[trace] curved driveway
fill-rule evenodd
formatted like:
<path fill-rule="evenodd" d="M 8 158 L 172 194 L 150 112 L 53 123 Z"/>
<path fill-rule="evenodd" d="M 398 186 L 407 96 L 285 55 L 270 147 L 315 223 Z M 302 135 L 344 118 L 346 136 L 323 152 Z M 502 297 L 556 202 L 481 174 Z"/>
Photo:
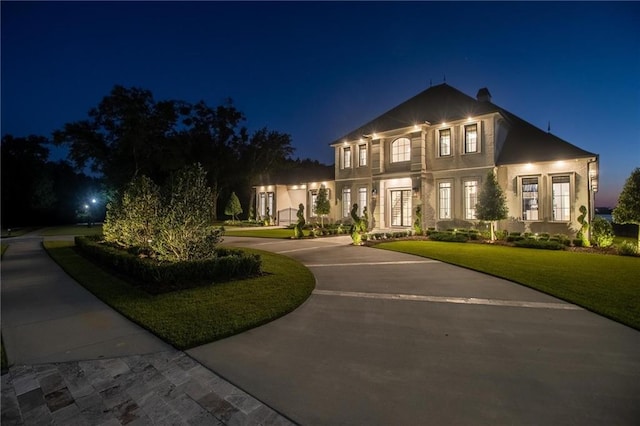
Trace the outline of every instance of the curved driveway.
<path fill-rule="evenodd" d="M 226 244 L 253 247 L 292 256 L 309 267 L 318 281 L 313 295 L 296 311 L 276 321 L 227 339 L 192 349 L 188 353 L 230 381 L 297 422 L 305 425 L 526 424 L 638 424 L 640 420 L 640 332 L 562 301 L 511 282 L 428 259 L 376 249 L 350 246 L 348 237 L 295 241 L 226 237 Z"/>

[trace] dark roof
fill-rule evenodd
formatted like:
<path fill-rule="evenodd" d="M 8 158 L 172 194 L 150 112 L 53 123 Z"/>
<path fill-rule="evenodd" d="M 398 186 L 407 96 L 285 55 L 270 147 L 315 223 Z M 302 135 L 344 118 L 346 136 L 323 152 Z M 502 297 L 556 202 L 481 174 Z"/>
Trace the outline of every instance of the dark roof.
<path fill-rule="evenodd" d="M 427 121 L 433 125 L 445 121 L 452 121 L 497 111 L 499 108 L 490 102 L 480 102 L 445 83 L 431 87 L 353 131 L 332 143 L 337 143 L 347 140 L 356 140 L 364 135 L 422 124 Z"/>
<path fill-rule="evenodd" d="M 541 161 L 553 161 L 597 156 L 595 154 L 582 149 L 550 133 L 546 132 L 505 110 L 501 109 L 500 112 L 505 119 L 509 128 L 504 144 L 498 155 L 495 165 L 514 164 Z"/>
<path fill-rule="evenodd" d="M 491 102 L 491 96 L 487 88 L 482 88 L 478 93 L 481 100 L 475 99 L 444 83 L 431 87 L 333 142 L 335 144 L 347 140 L 356 140 L 363 136 L 424 123 L 426 121 L 434 125 L 443 122 L 456 121 L 468 117 L 497 112 L 503 116 L 508 125 L 508 132 L 504 144 L 496 162 L 496 165 L 588 157 L 597 155 L 581 149 L 561 139 L 534 126 Z"/>

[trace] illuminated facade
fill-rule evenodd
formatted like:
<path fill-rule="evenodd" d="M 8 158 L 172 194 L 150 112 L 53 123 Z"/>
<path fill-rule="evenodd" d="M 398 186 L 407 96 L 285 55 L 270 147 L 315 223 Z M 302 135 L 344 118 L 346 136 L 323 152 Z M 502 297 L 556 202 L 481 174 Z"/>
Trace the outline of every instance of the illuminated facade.
<path fill-rule="evenodd" d="M 367 205 L 371 222 L 376 229 L 410 228 L 416 219 L 416 207 L 421 206 L 423 228 L 439 228 L 470 227 L 476 224 L 475 209 L 478 194 L 489 171 L 493 171 L 506 195 L 510 218 L 500 222 L 497 228 L 518 231 L 572 234 L 580 227 L 577 221 L 580 206 L 584 205 L 593 217 L 593 193 L 597 190 L 598 174 L 598 155 L 586 151 L 532 125 L 491 102 L 488 89 L 479 90 L 475 99 L 446 84 L 441 84 L 426 90 L 332 143 L 335 153 L 335 172 L 333 181 L 324 183 L 331 188 L 332 220 L 348 220 L 351 204 Z M 308 187 L 303 197 L 309 207 L 312 200 L 312 194 Z"/>

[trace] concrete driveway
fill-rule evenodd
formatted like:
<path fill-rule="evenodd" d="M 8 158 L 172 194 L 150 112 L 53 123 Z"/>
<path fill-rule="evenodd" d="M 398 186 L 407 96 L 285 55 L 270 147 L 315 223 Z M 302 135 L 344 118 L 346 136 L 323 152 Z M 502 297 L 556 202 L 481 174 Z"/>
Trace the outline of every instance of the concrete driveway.
<path fill-rule="evenodd" d="M 521 424 L 640 425 L 640 332 L 557 299 L 510 282 L 424 258 L 369 248 L 350 246 L 348 237 L 295 241 L 227 237 L 226 244 L 259 248 L 295 257 L 310 268 L 318 281 L 315 292 L 298 310 L 272 323 L 230 338 L 190 350 L 189 354 L 217 373 L 300 424 L 310 425 Z"/>

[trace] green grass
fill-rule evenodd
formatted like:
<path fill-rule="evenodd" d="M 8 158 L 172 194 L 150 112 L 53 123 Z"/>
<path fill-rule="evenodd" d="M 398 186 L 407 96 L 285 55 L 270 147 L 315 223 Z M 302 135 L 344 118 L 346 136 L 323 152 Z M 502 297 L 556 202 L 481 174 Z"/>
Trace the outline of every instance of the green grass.
<path fill-rule="evenodd" d="M 152 296 L 135 288 L 79 255 L 73 248 L 73 243 L 62 241 L 48 241 L 43 244 L 51 256 L 72 277 L 102 300 L 130 319 L 146 328 L 167 342 L 180 349 L 186 349 L 230 336 L 271 321 L 292 311 L 309 297 L 315 285 L 314 277 L 308 269 L 295 260 L 279 255 L 257 250 L 244 249 L 248 252 L 260 254 L 263 260 L 263 269 L 267 274 L 260 277 Z"/>
<path fill-rule="evenodd" d="M 8 238 L 22 236 L 30 232 L 31 232 L 41 228 L 38 227 L 25 227 L 21 228 L 18 228 L 12 229 L 10 234 L 8 229 L 2 229 L 1 233 L 1 237 L 4 238 Z"/>
<path fill-rule="evenodd" d="M 374 245 L 378 248 L 402 252 L 435 259 L 472 269 L 510 280 L 544 292 L 573 303 L 634 328 L 640 330 L 640 257 L 633 257 L 564 251 L 558 251 L 518 248 L 486 244 L 458 243 L 423 241 L 399 241 Z"/>
<path fill-rule="evenodd" d="M 1 253 L 0 258 L 2 258 L 7 250 L 9 246 L 10 245 L 2 243 L 1 245 L 0 243 Z"/>
<path fill-rule="evenodd" d="M 72 225 L 64 226 L 48 227 L 43 229 L 40 233 L 40 235 L 45 236 L 61 236 L 66 235 L 81 236 L 98 235 L 102 234 L 102 225 L 100 224 L 90 226 L 89 228 L 87 225 Z"/>
<path fill-rule="evenodd" d="M 274 238 L 287 239 L 293 237 L 294 233 L 293 229 L 277 228 L 266 229 L 254 228 L 244 228 L 244 230 L 236 230 L 225 227 L 225 236 L 253 237 L 266 238 Z"/>

